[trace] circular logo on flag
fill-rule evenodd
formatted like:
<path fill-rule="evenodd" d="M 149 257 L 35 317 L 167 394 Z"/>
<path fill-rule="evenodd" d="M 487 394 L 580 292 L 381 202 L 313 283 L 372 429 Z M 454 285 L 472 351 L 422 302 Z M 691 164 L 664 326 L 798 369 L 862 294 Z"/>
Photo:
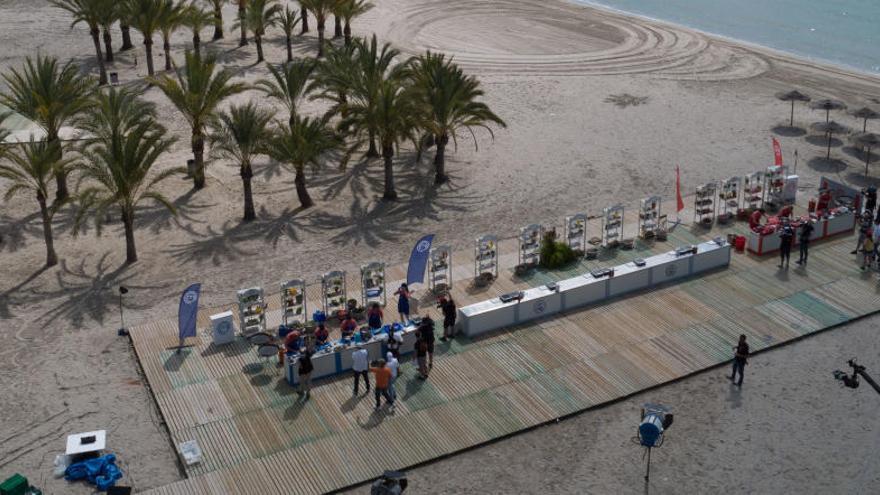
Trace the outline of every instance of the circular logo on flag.
<path fill-rule="evenodd" d="M 431 243 L 429 241 L 423 240 L 418 243 L 416 247 L 416 251 L 420 253 L 426 252 L 430 247 Z"/>
<path fill-rule="evenodd" d="M 535 314 L 539 314 L 543 313 L 546 309 L 546 301 L 540 300 L 535 303 L 533 307 L 533 310 Z"/>
<path fill-rule="evenodd" d="M 196 291 L 190 291 L 186 292 L 183 297 L 183 302 L 188 305 L 193 303 L 197 300 L 197 295 Z"/>

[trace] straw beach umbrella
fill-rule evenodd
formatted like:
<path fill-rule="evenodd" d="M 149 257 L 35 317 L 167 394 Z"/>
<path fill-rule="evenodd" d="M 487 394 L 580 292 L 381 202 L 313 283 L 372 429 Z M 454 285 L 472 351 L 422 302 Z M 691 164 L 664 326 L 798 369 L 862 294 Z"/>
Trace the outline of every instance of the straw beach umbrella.
<path fill-rule="evenodd" d="M 864 120 L 862 133 L 866 132 L 867 121 L 870 119 L 875 119 L 880 118 L 880 113 L 870 108 L 867 107 L 863 107 L 855 110 L 851 113 L 853 116 Z"/>
<path fill-rule="evenodd" d="M 830 159 L 830 152 L 832 136 L 836 133 L 838 134 L 848 132 L 849 128 L 834 121 L 829 121 L 827 122 L 816 122 L 811 125 L 811 129 L 817 132 L 825 133 L 827 138 L 827 153 L 826 158 Z"/>
<path fill-rule="evenodd" d="M 830 112 L 831 110 L 846 109 L 846 105 L 842 101 L 830 99 L 822 99 L 814 102 L 810 105 L 812 109 L 817 110 L 826 110 L 826 123 L 829 122 Z"/>
<path fill-rule="evenodd" d="M 853 143 L 865 149 L 865 175 L 868 176 L 868 167 L 870 162 L 871 148 L 880 147 L 880 135 L 873 133 L 863 132 L 852 135 L 850 139 Z"/>
<path fill-rule="evenodd" d="M 791 101 L 791 110 L 790 127 L 793 127 L 793 123 L 794 105 L 796 101 L 808 102 L 812 99 L 809 96 L 797 90 L 793 90 L 786 92 L 780 92 L 776 94 L 776 98 L 782 101 Z"/>

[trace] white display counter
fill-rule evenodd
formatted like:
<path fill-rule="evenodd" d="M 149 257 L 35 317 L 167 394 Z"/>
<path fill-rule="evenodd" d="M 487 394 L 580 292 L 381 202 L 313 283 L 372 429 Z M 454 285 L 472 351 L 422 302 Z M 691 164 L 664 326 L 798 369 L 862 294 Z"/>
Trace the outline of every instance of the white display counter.
<path fill-rule="evenodd" d="M 810 236 L 811 241 L 853 231 L 855 227 L 856 217 L 854 211 L 848 211 L 844 213 L 838 213 L 832 216 L 815 220 L 813 224 L 814 229 Z M 781 245 L 781 240 L 779 230 L 774 231 L 776 232 L 764 235 L 756 232 L 751 232 L 748 237 L 747 250 L 753 254 L 762 255 L 772 253 L 778 251 Z M 793 242 L 793 246 L 797 246 L 800 242 L 799 227 Z"/>
<path fill-rule="evenodd" d="M 590 273 L 558 282 L 555 291 L 543 286 L 523 291 L 521 299 L 503 303 L 499 297 L 460 308 L 458 320 L 462 333 L 471 337 L 509 326 L 589 305 L 631 292 L 648 288 L 710 270 L 727 266 L 730 261 L 731 246 L 725 240 L 714 241 L 705 242 L 696 246 L 696 253 L 680 254 L 673 251 L 646 258 L 642 267 L 632 262 L 615 267 L 613 276 L 595 277 Z"/>

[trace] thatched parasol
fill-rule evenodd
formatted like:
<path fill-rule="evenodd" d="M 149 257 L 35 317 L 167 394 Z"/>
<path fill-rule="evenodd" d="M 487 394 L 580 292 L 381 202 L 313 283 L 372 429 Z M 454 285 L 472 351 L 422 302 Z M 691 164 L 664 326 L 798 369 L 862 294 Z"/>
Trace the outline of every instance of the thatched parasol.
<path fill-rule="evenodd" d="M 864 119 L 863 129 L 862 133 L 866 132 L 867 121 L 870 119 L 875 119 L 880 118 L 880 113 L 868 107 L 863 107 L 858 109 L 851 112 L 852 115 L 858 118 Z"/>
<path fill-rule="evenodd" d="M 826 158 L 830 159 L 830 152 L 832 135 L 836 133 L 844 133 L 849 131 L 848 127 L 833 121 L 829 121 L 827 122 L 817 122 L 810 125 L 811 129 L 815 131 L 825 133 L 827 138 L 827 154 Z"/>
<path fill-rule="evenodd" d="M 793 90 L 786 92 L 780 92 L 775 95 L 778 100 L 785 101 L 791 101 L 791 112 L 790 127 L 793 127 L 793 123 L 794 103 L 797 101 L 809 102 L 811 99 L 809 96 L 797 90 Z"/>
<path fill-rule="evenodd" d="M 864 132 L 855 134 L 850 137 L 850 141 L 866 150 L 865 167 L 865 174 L 867 177 L 871 153 L 871 149 L 875 147 L 880 147 L 880 135 L 873 133 Z"/>
<path fill-rule="evenodd" d="M 846 105 L 842 101 L 830 99 L 822 99 L 813 102 L 810 106 L 812 109 L 825 110 L 826 112 L 826 122 L 829 122 L 830 112 L 831 110 L 846 109 Z"/>

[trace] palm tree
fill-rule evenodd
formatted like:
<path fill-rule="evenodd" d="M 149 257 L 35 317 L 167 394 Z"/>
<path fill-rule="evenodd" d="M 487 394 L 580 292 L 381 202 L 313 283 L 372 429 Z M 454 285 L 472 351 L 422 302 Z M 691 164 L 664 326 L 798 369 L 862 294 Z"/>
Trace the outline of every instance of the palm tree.
<path fill-rule="evenodd" d="M 134 48 L 131 40 L 130 29 L 131 29 L 127 19 L 124 15 L 124 3 L 120 2 L 118 5 L 120 10 L 119 9 L 120 20 L 120 28 L 122 36 L 122 46 L 120 47 L 120 51 L 125 51 Z"/>
<path fill-rule="evenodd" d="M 402 63 L 393 68 L 378 81 L 375 94 L 370 95 L 373 101 L 364 98 L 362 92 L 356 90 L 349 102 L 341 106 L 341 113 L 343 117 L 338 124 L 338 128 L 347 132 L 358 141 L 356 146 L 363 140 L 371 138 L 373 132 L 380 143 L 384 166 L 384 189 L 383 200 L 396 200 L 398 196 L 394 185 L 393 162 L 395 148 L 405 140 L 416 142 L 419 125 L 419 117 L 422 112 L 421 104 L 408 82 L 410 69 L 408 63 Z"/>
<path fill-rule="evenodd" d="M 344 26 L 343 33 L 346 47 L 352 45 L 351 26 L 351 21 L 355 18 L 360 16 L 372 9 L 375 5 L 367 0 L 340 0 L 336 13 L 341 16 L 344 22 Z"/>
<path fill-rule="evenodd" d="M 238 24 L 240 28 L 240 37 L 239 46 L 242 47 L 248 45 L 247 36 L 247 29 L 245 20 L 246 16 L 247 6 L 248 0 L 232 0 L 237 2 L 238 8 Z"/>
<path fill-rule="evenodd" d="M 324 60 L 317 66 L 313 81 L 308 89 L 308 93 L 315 90 L 320 91 L 315 97 L 326 100 L 333 104 L 327 113 L 334 114 L 339 113 L 342 104 L 347 103 L 348 95 L 354 85 L 354 80 L 359 76 L 356 57 L 357 53 L 355 45 L 348 46 L 329 47 Z"/>
<path fill-rule="evenodd" d="M 185 7 L 183 14 L 183 23 L 192 30 L 193 51 L 197 56 L 201 55 L 200 47 L 201 45 L 201 38 L 200 33 L 206 27 L 214 23 L 214 13 L 201 8 L 197 3 L 196 0 L 192 0 L 190 4 Z"/>
<path fill-rule="evenodd" d="M 478 147 L 474 128 L 485 128 L 494 139 L 494 134 L 488 124 L 493 123 L 503 127 L 507 125 L 485 103 L 477 101 L 484 94 L 476 77 L 465 75 L 461 69 L 443 54 L 428 52 L 414 60 L 412 75 L 416 93 L 426 111 L 421 122 L 421 127 L 432 135 L 436 148 L 434 163 L 435 169 L 435 184 L 440 184 L 448 180 L 445 171 L 445 149 L 451 137 L 457 148 L 457 132 L 466 129 L 473 136 L 475 147 Z"/>
<path fill-rule="evenodd" d="M 395 58 L 399 55 L 399 51 L 387 43 L 379 47 L 375 33 L 370 40 L 358 39 L 355 43 L 357 68 L 353 73 L 355 77 L 352 83 L 352 92 L 357 94 L 362 103 L 372 108 L 377 104 L 379 88 L 390 68 Z M 377 132 L 377 123 L 366 122 L 369 135 L 368 150 L 366 154 L 368 158 L 380 157 L 375 138 Z M 376 113 L 371 111 L 367 115 L 373 115 Z"/>
<path fill-rule="evenodd" d="M 297 106 L 300 100 L 309 94 L 311 87 L 309 83 L 316 66 L 316 61 L 307 59 L 295 59 L 291 62 L 283 65 L 269 65 L 269 69 L 272 79 L 262 79 L 256 82 L 255 87 L 270 97 L 283 104 L 288 111 L 289 117 L 289 125 L 293 125 L 294 119 L 297 114 Z"/>
<path fill-rule="evenodd" d="M 308 18 L 308 9 L 302 3 L 300 0 L 300 5 L 301 27 L 301 35 L 309 31 Z"/>
<path fill-rule="evenodd" d="M 74 18 L 70 28 L 80 23 L 84 23 L 88 26 L 95 50 L 99 71 L 99 85 L 107 84 L 107 76 L 99 37 L 102 18 L 105 12 L 113 9 L 112 0 L 51 0 L 52 4 L 69 12 Z"/>
<path fill-rule="evenodd" d="M 282 12 L 281 6 L 276 3 L 276 0 L 249 0 L 249 4 L 244 17 L 239 22 L 244 24 L 254 35 L 254 39 L 257 50 L 257 63 L 263 62 L 264 58 L 262 43 L 262 38 L 267 28 L 274 26 L 278 21 L 277 16 Z"/>
<path fill-rule="evenodd" d="M 88 106 L 88 96 L 95 90 L 95 82 L 91 77 L 81 76 L 77 67 L 70 61 L 60 67 L 57 59 L 38 55 L 36 59 L 26 58 L 25 64 L 20 71 L 14 68 L 2 77 L 7 87 L 8 93 L 0 94 L 0 103 L 35 122 L 46 132 L 46 139 L 57 153 L 62 153 L 58 132 Z M 65 201 L 69 195 L 67 184 L 67 172 L 64 168 L 56 170 L 56 202 Z M 63 157 L 59 155 L 56 161 L 60 163 Z"/>
<path fill-rule="evenodd" d="M 301 7 L 311 12 L 315 16 L 317 25 L 319 44 L 317 58 L 323 57 L 324 52 L 324 47 L 326 19 L 332 12 L 337 0 L 300 0 Z"/>
<path fill-rule="evenodd" d="M 334 17 L 334 34 L 333 38 L 337 39 L 343 36 L 342 17 L 340 13 L 340 9 L 342 4 L 345 0 L 336 0 L 332 8 L 332 13 Z"/>
<path fill-rule="evenodd" d="M 165 71 L 171 71 L 173 63 L 171 55 L 171 35 L 186 22 L 186 6 L 182 3 L 175 3 L 175 0 L 159 0 L 162 4 L 162 14 L 159 28 L 162 35 L 165 60 Z"/>
<path fill-rule="evenodd" d="M 46 251 L 46 267 L 51 267 L 59 263 L 54 247 L 54 242 L 52 230 L 52 218 L 63 203 L 54 201 L 52 205 L 48 205 L 49 191 L 49 184 L 54 174 L 61 168 L 69 167 L 70 162 L 58 161 L 61 151 L 55 148 L 62 146 L 57 142 L 37 141 L 31 136 L 30 141 L 14 148 L 1 155 L 9 164 L 0 164 L 0 177 L 11 182 L 4 198 L 6 202 L 19 193 L 26 192 L 34 193 L 40 208 Z"/>
<path fill-rule="evenodd" d="M 144 119 L 155 121 L 157 117 L 155 104 L 142 99 L 143 90 L 122 87 L 105 93 L 99 92 L 90 99 L 88 111 L 78 115 L 73 122 L 76 127 L 82 130 L 94 140 L 105 142 L 110 142 L 127 134 L 139 125 Z"/>
<path fill-rule="evenodd" d="M 95 140 L 81 151 L 85 159 L 81 164 L 82 178 L 94 184 L 83 189 L 79 195 L 81 205 L 74 227 L 74 233 L 78 233 L 86 213 L 92 212 L 99 232 L 109 209 L 115 206 L 119 207 L 123 224 L 126 242 L 126 264 L 134 263 L 138 260 L 134 234 L 135 209 L 143 200 L 150 199 L 167 208 L 173 214 L 177 213 L 170 200 L 154 189 L 157 184 L 182 170 L 178 168 L 167 169 L 150 177 L 150 172 L 159 157 L 169 149 L 175 140 L 166 136 L 166 131 L 151 118 L 143 119 L 126 133 L 114 133 L 107 129 L 104 135 L 116 135 L 110 139 Z M 115 88 L 108 93 L 112 99 Z"/>
<path fill-rule="evenodd" d="M 190 125 L 192 132 L 191 145 L 194 157 L 195 171 L 193 177 L 195 190 L 202 189 L 205 184 L 205 174 L 204 151 L 206 125 L 214 118 L 221 102 L 230 96 L 244 91 L 247 87 L 241 83 L 231 83 L 233 74 L 225 69 L 216 71 L 216 58 L 212 55 L 200 57 L 187 50 L 185 54 L 186 65 L 185 70 L 175 69 L 175 79 L 166 75 L 150 79 L 166 96 L 181 113 Z"/>
<path fill-rule="evenodd" d="M 223 30 L 223 26 L 222 7 L 226 0 L 209 0 L 212 6 L 213 10 L 213 23 L 214 27 L 213 40 L 223 39 L 224 35 Z"/>
<path fill-rule="evenodd" d="M 212 148 L 212 155 L 237 162 L 239 166 L 239 172 L 243 182 L 244 200 L 244 221 L 251 221 L 256 218 L 251 183 L 253 176 L 252 161 L 255 156 L 264 152 L 268 141 L 272 134 L 269 125 L 273 116 L 271 112 L 261 109 L 251 101 L 241 106 L 234 105 L 226 112 L 220 113 L 212 124 L 212 131 L 210 137 Z"/>
<path fill-rule="evenodd" d="M 284 11 L 279 14 L 278 18 L 278 22 L 285 34 L 286 47 L 287 53 L 287 62 L 291 62 L 293 60 L 292 45 L 293 32 L 301 17 L 296 12 L 296 10 L 291 9 L 287 6 L 285 6 Z"/>
<path fill-rule="evenodd" d="M 131 26 L 140 32 L 144 38 L 145 54 L 149 76 L 153 76 L 155 72 L 152 52 L 153 40 L 153 36 L 161 27 L 164 21 L 164 0 L 128 0 L 125 4 L 125 16 L 128 20 Z"/>
<path fill-rule="evenodd" d="M 269 141 L 267 151 L 271 158 L 281 163 L 291 166 L 295 172 L 295 184 L 298 199 L 302 208 L 308 208 L 314 205 L 306 187 L 305 168 L 308 164 L 317 169 L 320 163 L 320 158 L 324 153 L 339 149 L 342 144 L 342 140 L 327 124 L 327 117 L 320 118 L 302 117 L 296 115 L 291 123 L 280 125 L 273 138 Z"/>
<path fill-rule="evenodd" d="M 101 26 L 105 58 L 106 62 L 113 62 L 114 58 L 112 46 L 112 37 L 110 31 L 114 23 L 120 19 L 121 8 L 119 2 L 108 2 L 100 12 L 100 16 L 99 25 Z"/>

